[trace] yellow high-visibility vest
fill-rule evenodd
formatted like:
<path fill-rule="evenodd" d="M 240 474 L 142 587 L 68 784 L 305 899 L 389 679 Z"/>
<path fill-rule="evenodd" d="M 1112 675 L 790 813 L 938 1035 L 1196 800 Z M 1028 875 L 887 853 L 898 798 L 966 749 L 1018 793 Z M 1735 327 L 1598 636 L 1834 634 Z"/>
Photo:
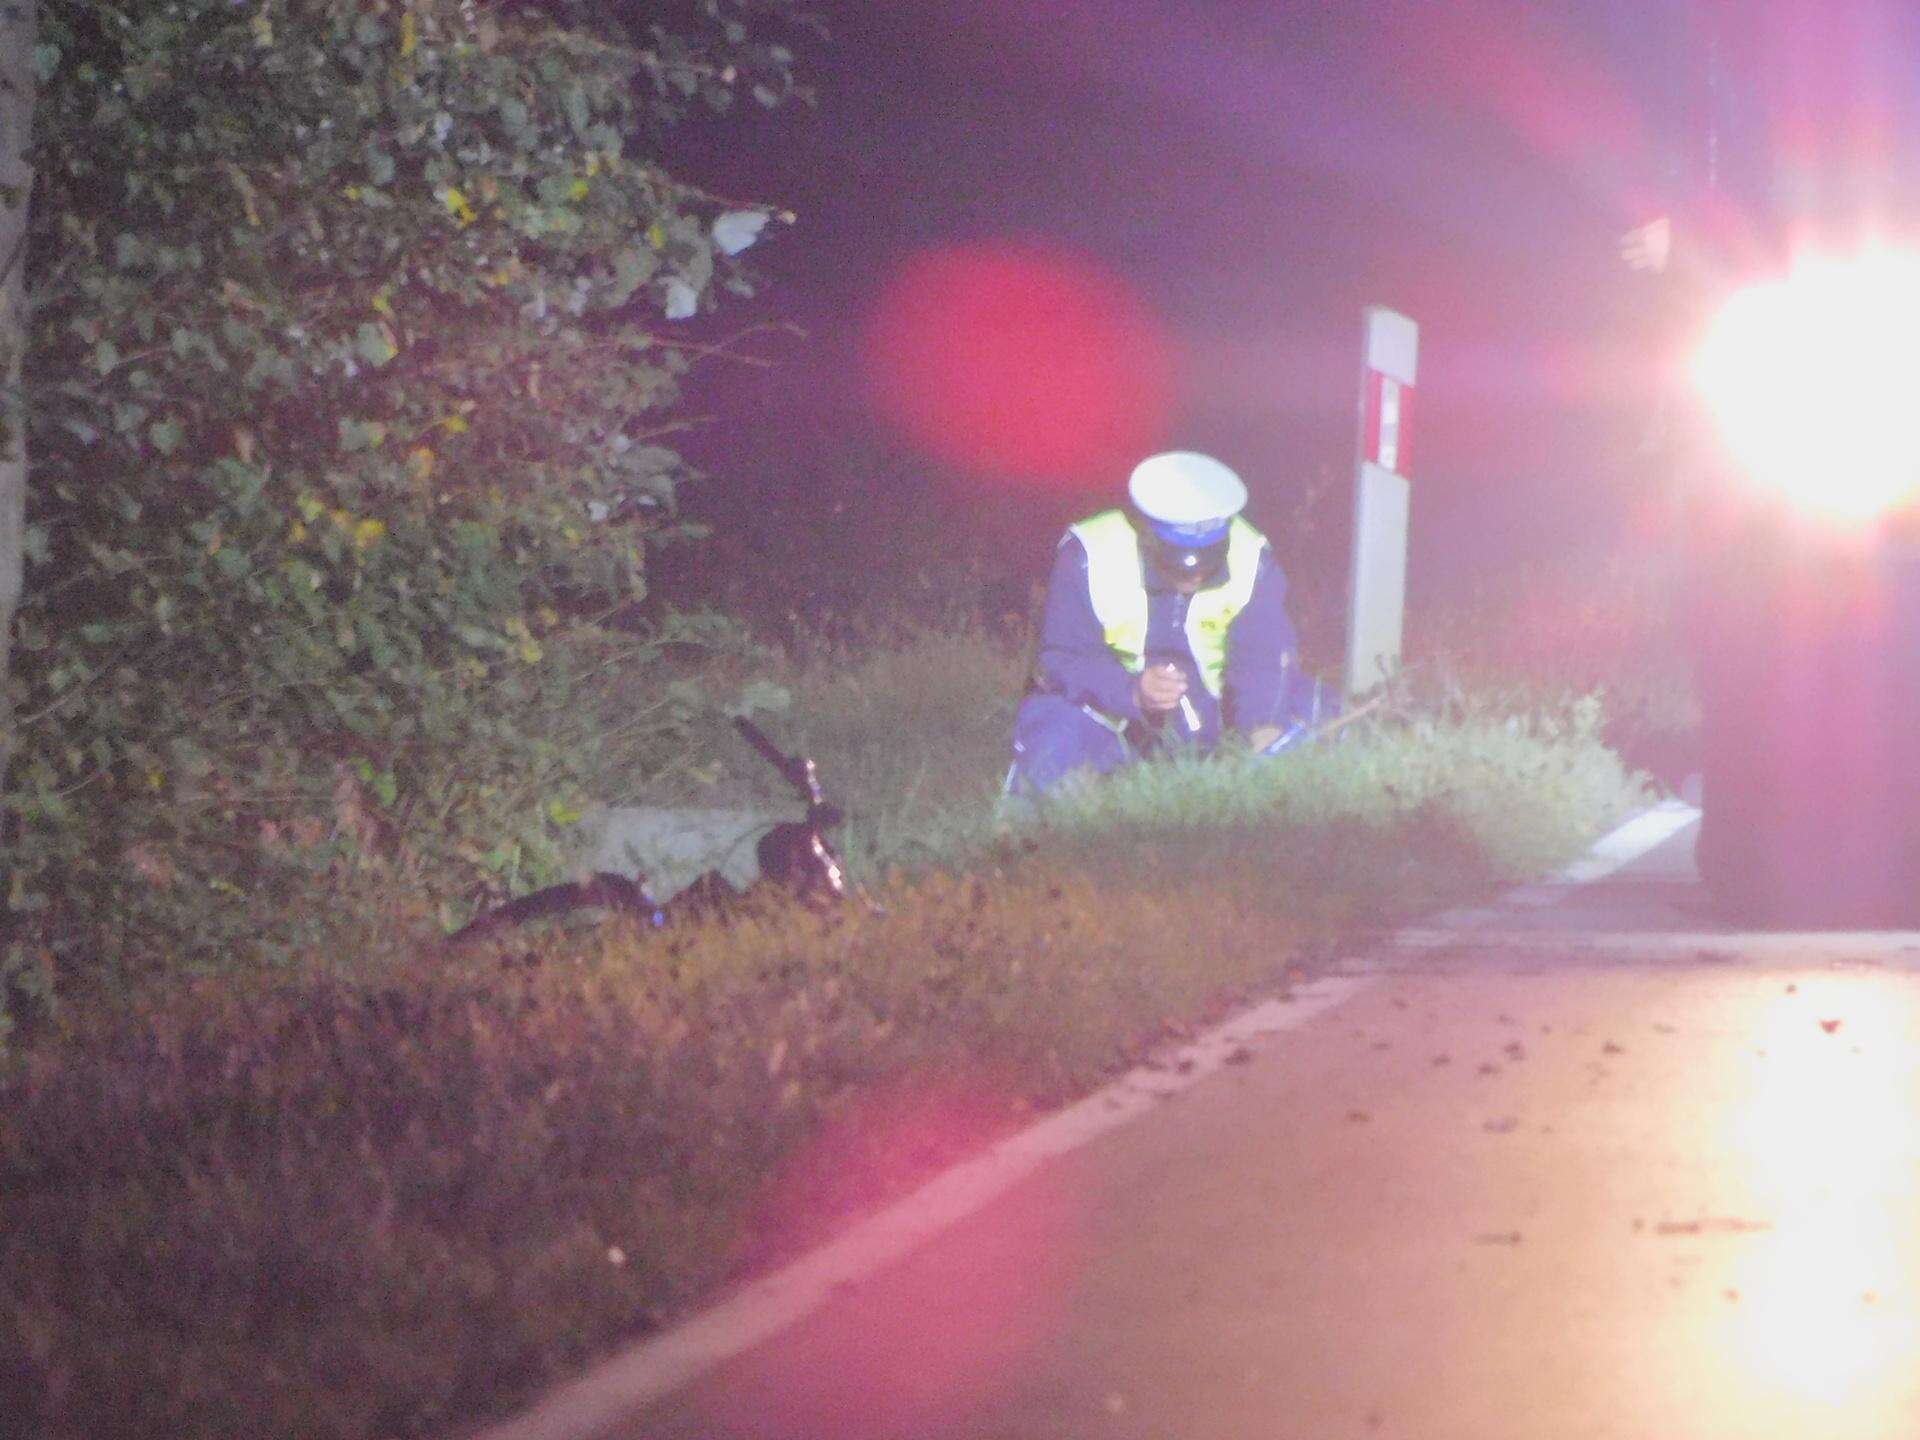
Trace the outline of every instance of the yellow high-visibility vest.
<path fill-rule="evenodd" d="M 1087 555 L 1091 604 L 1109 647 L 1129 672 L 1137 675 L 1145 669 L 1148 620 L 1148 597 L 1138 534 L 1126 513 L 1115 508 L 1071 526 L 1068 533 L 1078 538 Z M 1225 581 L 1191 596 L 1185 627 L 1187 640 L 1206 690 L 1217 699 L 1222 695 L 1227 661 L 1229 627 L 1251 599 L 1265 536 L 1237 515 L 1230 523 Z"/>

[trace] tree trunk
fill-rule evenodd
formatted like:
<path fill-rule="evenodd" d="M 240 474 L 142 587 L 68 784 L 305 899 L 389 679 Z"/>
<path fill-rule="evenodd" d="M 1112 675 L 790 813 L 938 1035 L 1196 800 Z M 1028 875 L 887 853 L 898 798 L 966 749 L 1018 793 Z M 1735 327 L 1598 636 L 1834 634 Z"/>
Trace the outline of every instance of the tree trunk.
<path fill-rule="evenodd" d="M 32 178 L 28 155 L 35 97 L 34 51 L 36 34 L 35 0 L 0 0 L 0 795 L 4 795 L 14 747 L 14 722 L 10 682 L 10 656 L 15 614 L 21 596 L 25 565 L 26 408 L 22 390 L 23 364 L 29 329 L 25 276 L 28 220 Z"/>

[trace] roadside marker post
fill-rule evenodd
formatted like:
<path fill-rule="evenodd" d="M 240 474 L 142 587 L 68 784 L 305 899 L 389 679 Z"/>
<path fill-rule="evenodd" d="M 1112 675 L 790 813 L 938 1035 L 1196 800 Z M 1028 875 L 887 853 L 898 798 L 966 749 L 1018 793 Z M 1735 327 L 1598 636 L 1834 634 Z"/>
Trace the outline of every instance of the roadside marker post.
<path fill-rule="evenodd" d="M 1417 375 L 1418 325 L 1409 318 L 1381 307 L 1369 307 L 1363 314 L 1362 375 L 1345 691 L 1351 698 L 1362 695 L 1389 679 L 1399 666 L 1402 641 L 1410 497 L 1410 416 Z"/>

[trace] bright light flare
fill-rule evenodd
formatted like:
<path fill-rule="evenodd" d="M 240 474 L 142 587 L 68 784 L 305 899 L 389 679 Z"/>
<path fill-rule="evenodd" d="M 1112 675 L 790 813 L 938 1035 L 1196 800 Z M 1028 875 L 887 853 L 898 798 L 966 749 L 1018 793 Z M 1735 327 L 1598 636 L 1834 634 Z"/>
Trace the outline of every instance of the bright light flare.
<path fill-rule="evenodd" d="M 1807 260 L 1784 279 L 1736 294 L 1714 321 L 1696 361 L 1695 376 L 1737 458 L 1756 479 L 1806 509 L 1839 520 L 1868 520 L 1920 493 L 1920 435 L 1912 416 L 1920 399 L 1920 256 L 1879 251 L 1848 260 Z"/>
<path fill-rule="evenodd" d="M 1755 1035 L 1765 1059 L 1756 1065 L 1757 1089 L 1733 1122 L 1732 1139 L 1748 1160 L 1758 1210 L 1773 1220 L 1773 1230 L 1747 1247 L 1736 1272 L 1739 1307 L 1727 1313 L 1737 1349 L 1754 1381 L 1786 1397 L 1826 1405 L 1873 1406 L 1910 1368 L 1920 1336 L 1916 1329 L 1906 1228 L 1913 1201 L 1918 1160 L 1909 1021 L 1883 987 L 1870 983 L 1809 979 L 1798 996 L 1775 1002 Z M 1839 1021 L 1830 1032 L 1821 1020 Z"/>

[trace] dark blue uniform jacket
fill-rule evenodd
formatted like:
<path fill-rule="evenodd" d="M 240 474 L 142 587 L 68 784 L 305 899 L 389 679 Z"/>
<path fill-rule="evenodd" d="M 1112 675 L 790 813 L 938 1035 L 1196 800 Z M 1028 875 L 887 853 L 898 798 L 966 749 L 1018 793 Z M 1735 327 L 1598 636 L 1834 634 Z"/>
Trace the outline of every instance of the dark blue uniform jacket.
<path fill-rule="evenodd" d="M 1141 720 L 1133 678 L 1109 648 L 1091 602 L 1086 550 L 1070 533 L 1058 547 L 1043 617 L 1039 666 L 1042 687 L 1075 703 L 1089 705 L 1107 715 L 1130 720 Z M 1262 548 L 1251 598 L 1230 629 L 1224 695 L 1227 722 L 1242 730 L 1287 723 L 1311 694 L 1311 683 L 1301 675 L 1296 633 L 1285 609 L 1286 579 L 1270 548 Z M 1189 599 L 1169 589 L 1154 589 L 1150 579 L 1147 653 L 1151 662 L 1170 660 L 1180 665 L 1188 678 L 1188 693 L 1202 721 L 1201 739 L 1216 739 L 1222 726 L 1221 708 L 1204 688 L 1185 633 Z"/>

